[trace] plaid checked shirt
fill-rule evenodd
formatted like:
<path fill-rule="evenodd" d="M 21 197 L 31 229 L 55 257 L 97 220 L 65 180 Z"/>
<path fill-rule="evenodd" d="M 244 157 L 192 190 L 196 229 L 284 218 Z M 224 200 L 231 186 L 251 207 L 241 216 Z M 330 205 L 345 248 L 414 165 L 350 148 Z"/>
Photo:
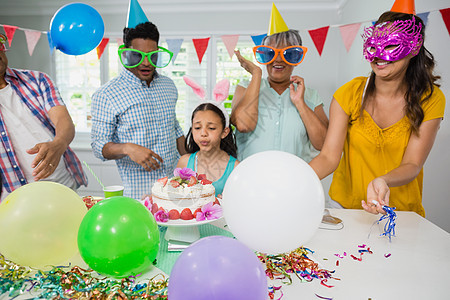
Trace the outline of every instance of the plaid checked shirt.
<path fill-rule="evenodd" d="M 134 143 L 150 149 L 162 157 L 163 161 L 160 169 L 149 172 L 126 156 L 116 161 L 124 187 L 124 196 L 139 199 L 145 194 L 150 194 L 153 183 L 159 178 L 172 175 L 179 157 L 176 141 L 179 137 L 183 136 L 183 132 L 176 118 L 175 108 L 178 96 L 176 87 L 171 79 L 155 72 L 154 77 L 149 86 L 123 67 L 119 76 L 113 79 L 96 91 L 92 97 L 92 122 L 91 143 L 95 156 L 103 160 L 102 149 L 107 142 L 120 143 Z"/>
<path fill-rule="evenodd" d="M 55 129 L 49 118 L 47 111 L 52 107 L 64 104 L 56 87 L 48 76 L 41 72 L 7 68 L 5 76 L 5 79 L 16 93 L 41 123 L 43 127 L 47 128 L 55 136 Z M 1 136 L 0 155 L 1 174 L 4 188 L 9 192 L 11 192 L 23 185 L 28 183 L 20 167 L 9 137 L 9 133 L 4 123 L 3 116 L 0 111 L 0 132 Z M 63 155 L 66 168 L 76 182 L 78 186 L 83 185 L 87 186 L 87 181 L 80 162 L 73 151 L 69 147 Z"/>

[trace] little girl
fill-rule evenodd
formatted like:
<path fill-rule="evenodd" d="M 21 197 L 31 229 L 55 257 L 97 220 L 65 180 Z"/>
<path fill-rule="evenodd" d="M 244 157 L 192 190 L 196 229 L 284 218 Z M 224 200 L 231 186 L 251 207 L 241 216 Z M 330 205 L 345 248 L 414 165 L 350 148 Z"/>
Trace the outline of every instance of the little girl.
<path fill-rule="evenodd" d="M 191 117 L 191 126 L 186 138 L 186 149 L 188 153 L 182 156 L 178 163 L 177 168 L 182 168 L 187 167 L 193 170 L 199 174 L 206 174 L 206 178 L 212 181 L 215 189 L 216 196 L 221 197 L 225 183 L 234 168 L 240 162 L 236 159 L 237 153 L 237 149 L 234 135 L 229 122 L 229 117 L 222 103 L 228 97 L 229 83 L 226 79 L 221 81 L 214 87 L 214 97 L 217 102 L 209 101 L 204 101 L 205 93 L 204 89 L 200 86 L 190 77 L 184 76 L 185 81 L 203 101 L 194 110 Z"/>

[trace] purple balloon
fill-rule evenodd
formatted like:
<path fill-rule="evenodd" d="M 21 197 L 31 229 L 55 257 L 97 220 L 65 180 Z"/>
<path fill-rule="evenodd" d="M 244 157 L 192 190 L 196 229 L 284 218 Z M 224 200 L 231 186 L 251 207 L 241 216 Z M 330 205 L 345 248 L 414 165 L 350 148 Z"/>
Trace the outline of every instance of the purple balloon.
<path fill-rule="evenodd" d="M 266 300 L 268 297 L 268 287 L 264 269 L 262 264 L 253 251 L 240 242 L 234 239 L 222 236 L 212 236 L 201 239 L 184 250 L 175 263 L 170 275 L 168 290 L 168 299 L 173 300 L 188 300 L 192 299 L 199 300 Z"/>

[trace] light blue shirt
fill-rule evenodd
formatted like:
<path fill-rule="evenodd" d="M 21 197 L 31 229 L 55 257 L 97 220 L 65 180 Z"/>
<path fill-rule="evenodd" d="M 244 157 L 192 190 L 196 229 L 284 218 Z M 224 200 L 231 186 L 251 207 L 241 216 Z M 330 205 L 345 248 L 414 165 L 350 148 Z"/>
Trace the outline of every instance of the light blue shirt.
<path fill-rule="evenodd" d="M 154 77 L 149 86 L 123 67 L 119 76 L 113 79 L 96 91 L 92 97 L 92 122 L 91 143 L 95 156 L 103 160 L 102 149 L 107 142 L 122 143 L 134 143 L 150 149 L 162 157 L 163 161 L 160 169 L 149 172 L 126 156 L 116 161 L 124 187 L 124 196 L 139 199 L 145 194 L 150 194 L 153 183 L 159 178 L 167 176 L 171 177 L 179 157 L 176 139 L 182 136 L 183 132 L 176 118 L 175 108 L 178 95 L 177 89 L 172 80 L 165 76 L 155 73 Z"/>
<path fill-rule="evenodd" d="M 291 153 L 301 158 L 307 162 L 311 161 L 318 153 L 311 144 L 306 131 L 305 127 L 298 111 L 290 99 L 290 90 L 286 89 L 280 96 L 275 90 L 271 88 L 267 79 L 262 79 L 260 87 L 258 110 L 258 119 L 256 127 L 252 132 L 246 133 L 242 133 L 236 130 L 236 137 L 238 152 L 238 160 L 242 161 L 246 158 L 256 153 L 271 150 L 278 150 Z M 305 103 L 313 110 L 323 103 L 316 90 L 310 88 L 306 88 L 305 93 Z"/>

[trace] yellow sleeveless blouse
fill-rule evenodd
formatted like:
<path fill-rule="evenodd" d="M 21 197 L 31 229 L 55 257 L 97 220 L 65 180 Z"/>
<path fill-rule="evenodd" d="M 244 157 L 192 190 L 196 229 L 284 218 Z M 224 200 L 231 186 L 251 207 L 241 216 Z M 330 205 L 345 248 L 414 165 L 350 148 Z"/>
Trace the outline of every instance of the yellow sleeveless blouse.
<path fill-rule="evenodd" d="M 334 97 L 345 112 L 349 117 L 348 129 L 342 157 L 338 167 L 334 173 L 329 192 L 331 199 L 338 202 L 345 208 L 362 209 L 361 200 L 366 200 L 366 196 L 368 184 L 375 178 L 385 174 L 399 166 L 401 162 L 411 134 L 409 120 L 406 116 L 392 126 L 382 129 L 376 124 L 367 112 L 363 110 L 363 118 L 360 118 L 360 110 L 367 77 L 358 77 L 344 85 L 335 92 Z M 397 210 L 413 211 L 424 217 L 425 213 L 422 202 L 423 168 L 417 177 L 406 185 L 390 188 L 390 206 L 397 207 Z M 445 107 L 445 97 L 441 90 L 435 86 L 433 95 L 422 107 L 424 111 L 424 122 L 432 119 L 443 118 Z"/>

